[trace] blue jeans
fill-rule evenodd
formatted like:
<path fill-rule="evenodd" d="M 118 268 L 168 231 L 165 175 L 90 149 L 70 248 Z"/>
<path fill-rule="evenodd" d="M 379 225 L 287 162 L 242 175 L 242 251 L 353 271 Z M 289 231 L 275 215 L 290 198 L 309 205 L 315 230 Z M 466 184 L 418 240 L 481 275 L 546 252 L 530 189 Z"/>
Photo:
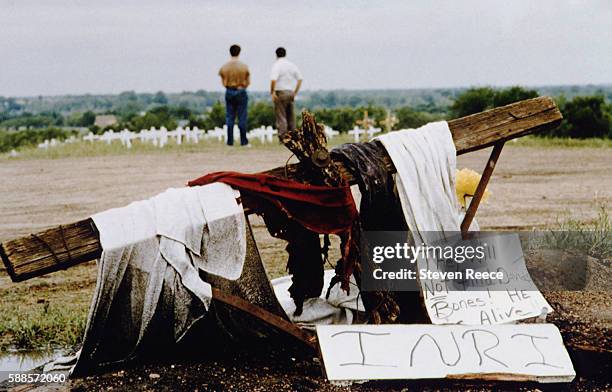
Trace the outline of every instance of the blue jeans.
<path fill-rule="evenodd" d="M 248 145 L 247 132 L 247 114 L 248 96 L 245 89 L 238 89 L 228 88 L 225 94 L 226 110 L 227 140 L 227 145 L 233 145 L 233 131 L 236 115 L 238 118 L 238 124 L 240 131 L 240 137 L 241 145 Z"/>

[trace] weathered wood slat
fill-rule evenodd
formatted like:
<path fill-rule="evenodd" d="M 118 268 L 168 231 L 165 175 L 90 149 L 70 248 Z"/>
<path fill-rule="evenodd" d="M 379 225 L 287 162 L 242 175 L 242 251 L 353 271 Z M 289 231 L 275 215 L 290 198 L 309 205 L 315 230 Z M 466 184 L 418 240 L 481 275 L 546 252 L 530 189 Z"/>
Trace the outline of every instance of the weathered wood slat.
<path fill-rule="evenodd" d="M 505 141 L 540 131 L 554 128 L 560 124 L 562 116 L 554 101 L 549 97 L 541 97 L 524 101 L 465 117 L 449 121 L 449 126 L 453 135 L 458 155 L 489 147 L 500 141 Z"/>
<path fill-rule="evenodd" d="M 562 121 L 562 115 L 551 97 L 538 97 L 464 117 L 452 120 L 448 122 L 458 155 L 467 153 L 490 147 L 498 142 L 506 141 L 530 134 L 556 128 Z M 270 174 L 295 178 L 304 181 L 307 174 L 300 172 L 300 164 L 291 164 L 284 167 L 279 167 L 266 172 Z M 351 183 L 355 183 L 353 176 L 340 162 L 335 162 L 343 176 Z M 390 158 L 386 155 L 384 158 L 385 164 L 390 172 L 395 172 L 395 168 Z"/>
<path fill-rule="evenodd" d="M 301 328 L 295 324 L 280 317 L 262 308 L 252 304 L 248 301 L 236 296 L 228 294 L 216 288 L 212 288 L 213 299 L 222 302 L 242 311 L 246 312 L 261 320 L 267 324 L 287 333 L 292 336 L 301 341 L 314 350 L 316 350 L 317 344 L 316 336 L 306 330 Z"/>
<path fill-rule="evenodd" d="M 31 236 L 16 239 L 0 244 L 0 255 L 13 281 L 21 281 L 62 269 L 98 258 L 101 253 L 101 249 L 96 228 L 91 218 L 86 220 L 49 229 Z M 538 97 L 465 117 L 449 121 L 449 126 L 459 155 L 491 146 L 498 142 L 505 141 L 535 132 L 555 128 L 562 121 L 562 115 L 552 99 L 548 97 Z M 301 171 L 299 165 L 294 164 L 266 171 L 265 173 L 308 182 L 308 174 Z M 352 183 L 356 182 L 351 173 L 339 162 L 334 162 L 344 177 Z M 395 169 L 389 157 L 384 158 L 388 170 L 393 173 Z"/>
<path fill-rule="evenodd" d="M 0 254 L 12 280 L 16 282 L 25 280 L 48 273 L 68 268 L 77 264 L 97 259 L 102 251 L 97 230 L 92 219 L 88 219 L 48 229 L 44 231 L 0 244 Z"/>

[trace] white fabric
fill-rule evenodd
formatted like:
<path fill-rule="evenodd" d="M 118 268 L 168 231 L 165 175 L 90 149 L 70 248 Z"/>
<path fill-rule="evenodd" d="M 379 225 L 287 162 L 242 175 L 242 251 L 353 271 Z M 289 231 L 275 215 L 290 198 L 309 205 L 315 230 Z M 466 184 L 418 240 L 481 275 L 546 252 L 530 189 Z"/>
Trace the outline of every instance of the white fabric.
<path fill-rule="evenodd" d="M 455 188 L 456 158 L 456 151 L 448 124 L 444 121 L 428 123 L 421 128 L 402 130 L 388 133 L 378 137 L 386 149 L 396 168 L 397 172 L 395 176 L 398 193 L 406 221 L 416 243 L 430 244 L 440 239 L 436 237 L 443 232 L 458 232 L 460 228 L 460 206 L 457 200 Z"/>
<path fill-rule="evenodd" d="M 295 88 L 298 80 L 302 80 L 302 76 L 300 71 L 296 65 L 283 57 L 279 59 L 273 64 L 270 77 L 272 81 L 276 81 L 275 90 L 280 91 L 293 91 Z"/>
<path fill-rule="evenodd" d="M 204 229 L 204 236 L 200 235 L 202 241 L 199 256 L 194 258 L 194 264 L 199 268 L 209 273 L 231 280 L 237 280 L 241 275 L 246 254 L 246 227 L 244 211 L 241 205 L 235 202 L 240 196 L 240 192 L 223 183 L 214 183 L 200 187 L 198 194 L 203 211 L 204 217 L 207 223 Z"/>
<path fill-rule="evenodd" d="M 206 314 L 212 299 L 211 285 L 200 278 L 198 268 L 231 280 L 240 276 L 246 253 L 245 223 L 244 212 L 235 199 L 240 194 L 227 185 L 219 183 L 200 187 L 170 189 L 148 200 L 132 203 L 125 207 L 109 210 L 92 217 L 99 232 L 103 252 L 98 265 L 98 278 L 89 313 L 82 347 L 74 358 L 63 358 L 49 364 L 46 369 L 63 369 L 72 366 L 75 374 L 91 372 L 97 367 L 130 359 L 144 346 L 154 344 L 161 347 L 174 344 L 182 339 L 194 323 Z"/>
<path fill-rule="evenodd" d="M 135 244 L 116 249 L 104 251 L 98 263 L 98 277 L 90 308 L 81 349 L 71 358 L 60 358 L 46 365 L 45 371 L 60 370 L 70 368 L 73 375 L 79 375 L 95 372 L 96 368 L 118 363 L 131 359 L 142 348 L 142 344 L 148 337 L 148 344 L 163 347 L 171 342 L 179 342 L 194 323 L 206 315 L 211 296 L 196 295 L 184 283 L 185 279 L 161 256 L 159 239 L 164 237 L 154 237 Z"/>
<path fill-rule="evenodd" d="M 197 274 L 197 269 L 189 267 L 186 255 L 180 256 L 180 245 L 189 250 L 193 259 L 193 266 L 227 279 L 234 280 L 240 276 L 246 253 L 245 220 L 242 208 L 236 201 L 240 193 L 224 183 L 215 183 L 204 186 L 179 188 L 171 188 L 149 199 L 132 203 L 125 207 L 108 210 L 91 217 L 100 233 L 100 241 L 103 249 L 107 251 L 127 247 L 159 235 L 161 252 L 169 263 L 178 271 L 187 274 Z M 180 274 L 189 282 L 200 280 Z"/>
<path fill-rule="evenodd" d="M 169 188 L 164 192 L 150 199 L 154 206 L 156 223 L 155 221 L 156 234 L 171 240 L 184 244 L 185 247 L 196 254 L 200 254 L 201 242 L 202 235 L 206 221 L 203 210 L 204 205 L 200 201 L 198 195 L 203 189 L 183 187 L 185 188 Z"/>
<path fill-rule="evenodd" d="M 447 238 L 457 237 L 463 217 L 455 192 L 456 152 L 451 134 L 446 122 L 435 122 L 414 130 L 403 130 L 383 135 L 378 138 L 384 145 L 397 170 L 396 183 L 400 200 L 406 221 L 416 244 L 434 245 Z M 499 320 L 495 319 L 493 323 L 509 322 L 530 317 L 531 313 L 538 315 L 544 307 L 549 312 L 551 308 L 538 290 L 528 291 L 532 299 L 517 305 L 509 298 L 505 290 L 479 291 L 453 291 L 439 290 L 430 295 L 423 287 L 425 306 L 433 324 L 452 324 L 479 325 L 492 322 L 482 320 L 482 309 L 494 309 L 500 313 L 506 312 L 507 318 Z M 436 305 L 441 299 L 458 304 L 479 301 L 484 305 L 477 308 L 438 314 Z M 421 257 L 416 261 L 419 269 L 426 268 L 432 271 L 439 270 L 435 261 Z M 510 315 L 515 307 L 521 307 L 521 312 Z M 523 256 L 517 236 L 518 252 Z M 502 244 L 509 245 L 510 241 L 502 239 Z M 470 229 L 478 229 L 475 221 Z M 499 254 L 510 254 L 507 250 Z"/>
<path fill-rule="evenodd" d="M 326 294 L 326 290 L 335 274 L 334 270 L 326 270 L 324 274 L 324 290 L 320 297 L 316 298 L 310 298 L 305 301 L 303 307 L 303 313 L 299 316 L 295 316 L 294 312 L 296 308 L 293 300 L 290 296 L 288 289 L 292 283 L 291 276 L 286 276 L 274 279 L 271 281 L 274 291 L 279 302 L 292 322 L 308 328 L 314 328 L 315 325 L 330 324 L 352 324 L 356 321 L 353 314 L 357 311 L 364 312 L 366 311 L 359 295 L 359 290 L 350 290 L 350 295 L 341 289 L 338 283 L 331 289 L 329 299 L 325 298 Z M 355 288 L 357 288 L 353 275 L 351 278 L 351 285 Z"/>
<path fill-rule="evenodd" d="M 107 251 L 118 249 L 155 237 L 156 233 L 155 213 L 154 204 L 146 200 L 133 202 L 124 207 L 111 209 L 94 215 L 91 217 L 99 231 L 100 242 L 103 249 Z"/>

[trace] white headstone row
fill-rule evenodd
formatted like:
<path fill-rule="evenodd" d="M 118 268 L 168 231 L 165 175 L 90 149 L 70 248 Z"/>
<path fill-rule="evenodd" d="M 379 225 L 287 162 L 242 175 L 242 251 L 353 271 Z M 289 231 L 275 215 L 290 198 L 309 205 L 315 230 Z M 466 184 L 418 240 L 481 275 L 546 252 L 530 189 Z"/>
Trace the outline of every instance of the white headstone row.
<path fill-rule="evenodd" d="M 247 133 L 247 137 L 249 140 L 253 139 L 257 139 L 263 144 L 267 142 L 272 143 L 275 135 L 277 135 L 278 131 L 270 126 L 266 127 L 262 126 L 254 129 Z"/>
<path fill-rule="evenodd" d="M 207 131 L 201 130 L 197 127 L 179 127 L 169 132 L 164 126 L 158 129 L 154 127 L 137 132 L 133 132 L 127 129 L 116 131 L 112 129 L 107 130 L 102 134 L 98 135 L 90 132 L 81 139 L 91 143 L 98 142 L 103 142 L 109 145 L 116 141 L 120 142 L 122 146 L 130 149 L 136 139 L 141 143 L 149 143 L 160 148 L 165 147 L 172 138 L 177 145 L 185 143 L 199 143 L 204 140 L 216 140 L 220 142 L 227 142 L 227 124 L 220 128 L 219 126 Z M 250 130 L 247 134 L 248 140 L 258 140 L 262 144 L 274 142 L 278 131 L 270 126 L 263 126 Z M 62 142 L 55 139 L 49 139 L 38 145 L 38 149 L 46 149 L 60 145 Z M 325 125 L 325 133 L 329 140 L 340 133 Z M 74 136 L 72 136 L 62 143 L 75 143 L 78 139 Z M 239 135 L 239 129 L 237 125 L 234 125 L 234 135 Z M 374 135 L 369 130 L 368 135 Z M 352 134 L 354 131 L 348 132 Z"/>
<path fill-rule="evenodd" d="M 330 126 L 324 125 L 324 132 L 328 139 L 332 139 L 335 136 L 339 135 L 340 132 L 331 128 Z"/>
<path fill-rule="evenodd" d="M 58 140 L 54 138 L 50 139 L 46 139 L 43 143 L 39 143 L 37 147 L 40 149 L 45 149 L 45 150 L 51 147 L 55 147 L 64 143 L 66 144 L 70 144 L 75 143 L 78 139 L 73 134 L 70 138 L 63 140 L 65 141 Z"/>
<path fill-rule="evenodd" d="M 383 130 L 380 128 L 375 128 L 371 127 L 367 129 L 362 129 L 356 126 L 353 129 L 348 132 L 348 134 L 353 136 L 356 143 L 360 141 L 361 137 L 361 135 L 367 135 L 368 139 L 370 139 L 376 134 L 381 132 Z"/>
<path fill-rule="evenodd" d="M 216 140 L 220 142 L 227 142 L 227 127 L 225 124 L 222 128 L 218 127 L 207 131 L 201 130 L 197 127 L 191 128 L 185 128 L 179 127 L 174 130 L 169 131 L 164 127 L 157 129 L 153 127 L 149 129 L 144 129 L 137 133 L 125 129 L 119 132 L 112 130 L 108 130 L 101 135 L 95 135 L 91 132 L 87 135 L 83 137 L 83 140 L 91 142 L 98 141 L 103 141 L 109 144 L 118 139 L 124 147 L 131 148 L 132 140 L 137 139 L 142 143 L 150 143 L 161 148 L 165 146 L 171 138 L 178 146 L 184 143 L 198 143 L 203 140 Z M 250 130 L 247 134 L 248 139 L 257 139 L 262 143 L 272 143 L 278 131 L 269 126 L 264 128 L 264 126 Z M 239 133 L 238 125 L 234 125 L 234 133 L 237 137 Z"/>

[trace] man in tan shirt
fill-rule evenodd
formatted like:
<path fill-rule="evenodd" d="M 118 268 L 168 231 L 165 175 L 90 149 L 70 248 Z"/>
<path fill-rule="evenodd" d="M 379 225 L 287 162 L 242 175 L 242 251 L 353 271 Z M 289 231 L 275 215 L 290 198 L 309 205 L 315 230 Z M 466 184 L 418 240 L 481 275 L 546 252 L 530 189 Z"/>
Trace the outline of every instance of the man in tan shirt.
<path fill-rule="evenodd" d="M 226 90 L 225 96 L 226 110 L 227 140 L 227 145 L 233 145 L 233 132 L 235 117 L 238 116 L 238 125 L 240 132 L 241 146 L 248 146 L 247 131 L 247 116 L 248 96 L 246 90 L 250 83 L 250 75 L 248 66 L 239 60 L 239 56 L 241 49 L 239 45 L 232 45 L 230 48 L 231 59 L 223 65 L 219 71 L 222 83 Z"/>

